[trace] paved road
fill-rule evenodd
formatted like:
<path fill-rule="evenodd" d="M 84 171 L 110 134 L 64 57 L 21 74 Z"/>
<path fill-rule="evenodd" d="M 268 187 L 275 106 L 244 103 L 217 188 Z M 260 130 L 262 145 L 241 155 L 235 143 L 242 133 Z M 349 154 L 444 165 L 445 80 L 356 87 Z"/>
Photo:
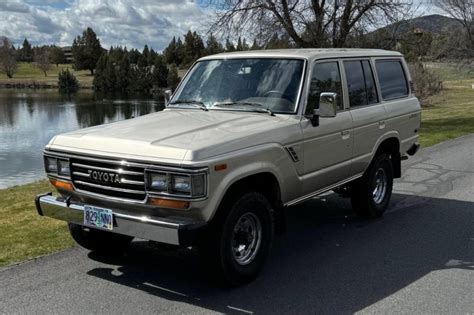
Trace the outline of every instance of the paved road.
<path fill-rule="evenodd" d="M 118 259 L 95 257 L 79 247 L 19 265 L 0 270 L 0 313 L 194 313 L 309 313 L 318 314 L 355 313 L 449 313 L 468 314 L 474 311 L 474 134 L 423 150 L 404 165 L 405 171 L 403 178 L 398 180 L 390 209 L 383 219 L 367 222 L 352 215 L 348 201 L 329 194 L 288 210 L 289 229 L 286 236 L 277 237 L 267 268 L 258 280 L 246 286 L 230 290 L 217 289 L 208 283 L 199 268 L 196 255 L 191 251 L 171 252 L 152 248 L 142 241 L 134 242 L 127 256 Z"/>

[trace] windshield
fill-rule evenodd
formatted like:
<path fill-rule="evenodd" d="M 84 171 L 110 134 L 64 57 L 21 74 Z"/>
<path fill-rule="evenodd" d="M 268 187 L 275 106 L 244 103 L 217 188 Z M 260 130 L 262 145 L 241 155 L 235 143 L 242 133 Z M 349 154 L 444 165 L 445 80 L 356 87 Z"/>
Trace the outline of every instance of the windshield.
<path fill-rule="evenodd" d="M 192 107 L 209 109 L 222 108 L 236 110 L 268 111 L 275 113 L 294 113 L 300 85 L 302 78 L 304 61 L 293 59 L 278 59 L 251 58 L 247 59 L 232 59 L 206 60 L 196 63 L 171 101 L 169 106 L 181 106 L 192 105 Z"/>

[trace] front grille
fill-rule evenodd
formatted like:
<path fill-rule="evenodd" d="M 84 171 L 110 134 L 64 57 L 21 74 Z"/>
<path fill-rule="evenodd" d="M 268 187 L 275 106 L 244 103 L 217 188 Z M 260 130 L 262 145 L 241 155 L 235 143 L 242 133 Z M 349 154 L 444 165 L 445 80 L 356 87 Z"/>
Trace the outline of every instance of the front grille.
<path fill-rule="evenodd" d="M 144 178 L 144 167 L 130 166 L 125 163 L 120 163 L 120 161 L 105 161 L 76 158 L 70 158 L 71 178 L 75 188 L 81 191 L 117 198 L 138 201 L 144 201 L 146 197 Z"/>

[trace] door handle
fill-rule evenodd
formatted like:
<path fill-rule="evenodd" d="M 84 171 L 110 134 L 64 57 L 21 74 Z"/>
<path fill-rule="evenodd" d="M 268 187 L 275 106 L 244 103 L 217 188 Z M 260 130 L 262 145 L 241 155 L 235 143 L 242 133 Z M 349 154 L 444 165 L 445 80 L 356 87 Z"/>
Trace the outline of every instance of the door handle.
<path fill-rule="evenodd" d="M 379 129 L 384 129 L 385 127 L 385 121 L 379 121 Z"/>
<path fill-rule="evenodd" d="M 350 138 L 350 130 L 345 130 L 341 132 L 342 139 L 345 140 Z"/>

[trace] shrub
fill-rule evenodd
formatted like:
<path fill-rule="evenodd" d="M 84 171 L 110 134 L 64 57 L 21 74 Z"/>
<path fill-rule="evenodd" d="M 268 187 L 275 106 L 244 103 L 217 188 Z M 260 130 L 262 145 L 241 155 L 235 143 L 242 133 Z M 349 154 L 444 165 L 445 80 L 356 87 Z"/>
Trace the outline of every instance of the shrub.
<path fill-rule="evenodd" d="M 70 72 L 68 68 L 65 69 L 67 70 L 62 70 L 59 74 L 58 79 L 58 83 L 59 91 L 65 93 L 72 93 L 76 92 L 79 88 L 79 84 L 75 76 Z"/>
<path fill-rule="evenodd" d="M 418 98 L 423 106 L 428 105 L 428 98 L 433 95 L 441 91 L 443 86 L 440 77 L 435 73 L 431 70 L 427 68 L 424 64 L 418 61 L 419 62 L 410 63 L 409 66 L 412 79 L 414 86 L 415 93 Z"/>

